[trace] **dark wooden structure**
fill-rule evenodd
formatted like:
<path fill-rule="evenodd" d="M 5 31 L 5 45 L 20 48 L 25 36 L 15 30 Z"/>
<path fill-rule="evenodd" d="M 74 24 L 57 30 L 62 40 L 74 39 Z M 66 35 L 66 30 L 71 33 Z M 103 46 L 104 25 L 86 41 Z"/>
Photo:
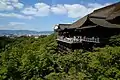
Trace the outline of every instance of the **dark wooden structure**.
<path fill-rule="evenodd" d="M 78 20 L 72 24 L 61 24 L 55 25 L 55 26 L 54 30 L 56 31 L 58 35 L 57 38 L 58 46 L 59 50 L 71 50 L 83 48 L 87 49 L 91 49 L 93 47 L 100 46 L 104 44 L 106 44 L 107 41 L 110 36 L 116 35 L 120 33 L 120 2 L 118 3 L 116 3 L 105 7 L 100 9 L 96 10 L 90 14 L 89 14 Z"/>

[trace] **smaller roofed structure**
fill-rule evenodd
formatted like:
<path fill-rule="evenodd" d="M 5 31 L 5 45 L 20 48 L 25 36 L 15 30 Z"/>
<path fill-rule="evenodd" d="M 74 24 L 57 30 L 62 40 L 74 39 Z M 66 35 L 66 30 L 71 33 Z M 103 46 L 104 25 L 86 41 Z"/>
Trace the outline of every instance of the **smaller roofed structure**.
<path fill-rule="evenodd" d="M 57 24 L 56 26 L 55 24 L 54 30 L 57 31 L 62 31 L 66 29 L 69 29 L 69 26 L 72 24 Z"/>

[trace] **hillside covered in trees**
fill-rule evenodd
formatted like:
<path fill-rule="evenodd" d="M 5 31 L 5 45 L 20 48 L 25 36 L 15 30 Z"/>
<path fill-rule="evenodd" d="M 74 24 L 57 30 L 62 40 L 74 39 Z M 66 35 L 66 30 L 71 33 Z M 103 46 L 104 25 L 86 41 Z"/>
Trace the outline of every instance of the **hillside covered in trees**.
<path fill-rule="evenodd" d="M 102 48 L 96 48 L 91 52 L 83 50 L 76 50 L 73 52 L 62 53 L 57 50 L 56 36 L 55 34 L 49 35 L 51 36 L 36 39 L 34 38 L 30 38 L 24 37 L 12 39 L 6 38 L 1 38 L 0 41 L 0 80 L 120 80 L 120 36 L 113 36 L 109 41 L 108 45 Z"/>

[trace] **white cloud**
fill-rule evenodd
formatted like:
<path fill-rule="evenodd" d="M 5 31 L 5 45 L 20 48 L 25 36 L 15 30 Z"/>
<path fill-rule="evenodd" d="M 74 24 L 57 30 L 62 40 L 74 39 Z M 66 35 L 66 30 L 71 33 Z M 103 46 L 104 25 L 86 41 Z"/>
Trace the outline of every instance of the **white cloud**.
<path fill-rule="evenodd" d="M 21 3 L 17 0 L 0 0 L 0 10 L 3 11 L 14 10 L 14 8 L 20 9 L 24 7 L 24 4 Z"/>
<path fill-rule="evenodd" d="M 20 3 L 13 3 L 13 5 L 15 8 L 22 9 L 24 6 L 24 4 Z"/>
<path fill-rule="evenodd" d="M 32 6 L 27 8 L 26 8 L 22 11 L 20 11 L 26 15 L 40 16 L 48 16 L 50 12 L 50 6 L 44 3 L 36 3 L 33 8 Z"/>
<path fill-rule="evenodd" d="M 50 6 L 44 3 L 37 3 L 33 6 L 35 6 L 35 8 L 39 10 L 40 9 L 46 9 L 50 8 Z"/>
<path fill-rule="evenodd" d="M 45 16 L 49 15 L 50 10 L 50 6 L 44 3 L 39 3 L 35 4 L 35 7 L 37 10 L 36 16 Z"/>
<path fill-rule="evenodd" d="M 21 12 L 27 15 L 35 15 L 37 13 L 37 9 L 36 9 L 32 7 L 28 7 L 26 8 L 22 11 Z"/>
<path fill-rule="evenodd" d="M 0 11 L 3 10 L 1 11 L 6 10 L 13 10 L 14 9 L 11 5 L 7 5 L 5 2 L 1 1 L 0 2 Z"/>
<path fill-rule="evenodd" d="M 25 23 L 21 22 L 9 22 L 9 24 L 7 25 L 12 26 L 21 25 L 25 25 Z"/>
<path fill-rule="evenodd" d="M 51 11 L 56 14 L 66 14 L 67 12 L 67 10 L 64 5 L 59 4 L 55 6 L 53 6 L 51 7 Z"/>
<path fill-rule="evenodd" d="M 11 2 L 18 3 L 20 1 L 16 0 L 10 0 Z"/>
<path fill-rule="evenodd" d="M 26 19 L 32 19 L 34 17 L 29 16 L 25 16 L 20 14 L 12 13 L 0 13 L 0 17 L 8 17 L 13 18 Z"/>
<path fill-rule="evenodd" d="M 75 4 L 71 5 L 66 4 L 64 5 L 68 12 L 68 17 L 76 18 L 77 17 L 81 17 L 85 15 L 88 11 L 87 12 L 88 9 L 84 6 L 79 4 Z"/>
<path fill-rule="evenodd" d="M 28 7 L 24 7 L 24 4 L 19 2 L 19 0 L 0 0 L 0 12 L 1 10 L 3 11 L 14 10 L 18 9 L 18 12 L 19 10 L 22 14 L 11 13 L 5 14 L 7 13 L 0 13 L 0 16 L 5 17 L 14 17 L 24 19 L 29 19 L 33 18 L 30 16 L 47 16 L 51 13 L 61 15 L 68 15 L 68 17 L 75 18 L 82 17 L 90 13 L 96 9 L 109 5 L 109 3 L 105 4 L 91 3 L 87 4 L 89 5 L 74 4 L 59 4 L 50 6 L 50 5 L 43 3 L 37 3 Z"/>
<path fill-rule="evenodd" d="M 6 6 L 6 10 L 12 10 L 15 9 L 11 6 Z"/>
<path fill-rule="evenodd" d="M 96 9 L 101 8 L 105 6 L 109 5 L 109 3 L 105 4 L 101 5 L 103 4 L 93 3 L 89 3 L 89 4 L 85 6 L 85 5 L 78 4 L 74 4 L 70 5 L 71 4 L 58 5 L 51 7 L 51 11 L 55 14 L 67 14 L 69 18 L 70 17 L 73 18 L 82 17 L 92 12 Z M 67 12 L 66 13 L 66 11 L 67 11 Z"/>
<path fill-rule="evenodd" d="M 24 29 L 26 24 L 22 22 L 10 22 L 5 25 L 0 25 L 0 30 L 23 30 Z"/>
<path fill-rule="evenodd" d="M 19 22 L 8 22 L 5 24 L 0 24 L 0 30 L 30 30 L 37 31 L 39 29 L 35 29 L 32 25 L 31 27 L 30 25 L 26 23 L 21 21 L 22 22 L 17 21 Z"/>

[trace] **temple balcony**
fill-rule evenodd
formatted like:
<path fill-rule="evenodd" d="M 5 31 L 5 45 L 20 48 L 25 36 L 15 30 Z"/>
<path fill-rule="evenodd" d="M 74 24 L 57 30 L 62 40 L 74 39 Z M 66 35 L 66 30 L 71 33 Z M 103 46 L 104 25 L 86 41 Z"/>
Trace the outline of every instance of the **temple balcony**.
<path fill-rule="evenodd" d="M 89 38 L 85 36 L 84 37 L 80 36 L 76 36 L 68 38 L 69 37 L 60 36 L 56 39 L 59 41 L 72 44 L 72 43 L 76 43 L 89 42 L 96 43 L 100 43 L 100 39 L 98 38 L 94 38 L 96 37 Z"/>

